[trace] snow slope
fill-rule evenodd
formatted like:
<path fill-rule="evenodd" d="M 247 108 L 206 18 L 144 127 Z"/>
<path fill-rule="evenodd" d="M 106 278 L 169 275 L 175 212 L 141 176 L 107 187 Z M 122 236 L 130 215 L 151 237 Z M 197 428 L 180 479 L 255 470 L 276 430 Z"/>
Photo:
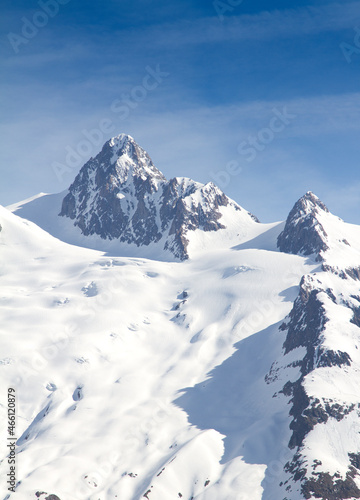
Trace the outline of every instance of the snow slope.
<path fill-rule="evenodd" d="M 177 257 L 168 250 L 164 250 L 164 245 L 168 240 L 167 236 L 162 237 L 159 241 L 148 246 L 122 242 L 116 239 L 104 239 L 95 234 L 89 235 L 82 234 L 69 218 L 58 216 L 61 210 L 62 202 L 67 191 L 56 194 L 50 194 L 42 193 L 30 198 L 11 205 L 7 207 L 10 211 L 23 218 L 33 222 L 55 237 L 69 244 L 106 252 L 114 256 L 143 257 L 155 260 L 168 261 L 178 261 Z M 220 207 L 221 221 L 227 229 L 214 232 L 205 232 L 200 229 L 194 229 L 188 237 L 189 241 L 188 252 L 192 256 L 212 248 L 225 248 L 252 240 L 279 225 L 279 223 L 263 224 L 256 223 L 245 211 L 239 212 L 234 212 L 233 207 Z M 276 249 L 276 238 L 279 232 L 275 228 L 276 234 L 265 236 L 264 244 L 270 243 L 272 249 Z"/>
<path fill-rule="evenodd" d="M 0 480 L 1 499 L 80 500 L 167 500 L 183 498 L 187 500 L 352 500 L 360 498 L 360 292 L 360 228 L 341 221 L 310 191 L 297 201 L 285 222 L 261 224 L 212 184 L 203 185 L 186 178 L 165 179 L 131 137 L 122 135 L 107 142 L 95 159 L 88 160 L 67 192 L 56 195 L 39 195 L 6 209 L 0 207 L 0 386 L 0 421 L 6 423 L 6 388 L 14 388 L 17 396 L 17 492 L 9 492 L 5 480 Z M 0 438 L 0 478 L 8 477 L 7 426 L 3 426 Z"/>
<path fill-rule="evenodd" d="M 100 252 L 67 245 L 33 225 L 2 209 L 0 213 L 2 318 L 0 374 L 2 387 L 15 387 L 17 394 L 18 488 L 9 498 L 35 499 L 36 492 L 46 492 L 63 499 L 141 499 L 161 500 L 165 498 L 242 499 L 271 498 L 272 481 L 263 482 L 267 468 L 284 453 L 289 420 L 285 398 L 278 402 L 264 379 L 285 338 L 276 327 L 291 310 L 301 276 L 319 266 L 300 257 L 270 250 L 228 249 L 215 250 L 183 263 L 153 261 L 144 259 L 109 257 Z M 2 390 L 1 421 L 5 420 L 5 394 Z M 4 459 L 0 467 L 1 477 L 8 469 Z M 1 498 L 6 498 L 6 488 L 2 482 Z M 192 391 L 200 391 L 201 397 L 193 398 Z M 206 412 L 198 408 L 203 402 Z M 5 443 L 4 428 L 1 442 Z"/>

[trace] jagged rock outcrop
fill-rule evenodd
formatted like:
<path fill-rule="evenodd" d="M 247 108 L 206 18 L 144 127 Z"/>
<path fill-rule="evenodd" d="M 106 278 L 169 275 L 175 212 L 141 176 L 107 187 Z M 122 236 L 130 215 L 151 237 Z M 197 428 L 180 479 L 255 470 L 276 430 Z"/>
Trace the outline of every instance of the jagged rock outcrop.
<path fill-rule="evenodd" d="M 60 500 L 60 499 L 57 495 L 51 494 L 49 496 L 46 492 L 39 491 L 35 493 L 36 498 L 42 499 L 41 498 L 42 496 L 47 495 L 44 499 L 45 500 Z"/>
<path fill-rule="evenodd" d="M 335 409 L 330 405 L 321 406 L 319 400 L 312 401 L 306 393 L 302 384 L 305 377 L 314 370 L 324 367 L 336 367 L 351 366 L 351 358 L 349 354 L 340 350 L 335 351 L 326 347 L 325 334 L 326 327 L 330 320 L 326 312 L 328 306 L 339 306 L 343 308 L 343 304 L 339 304 L 332 290 L 323 288 L 321 280 L 309 275 L 302 277 L 299 293 L 289 317 L 289 322 L 281 327 L 288 332 L 283 346 L 285 355 L 298 348 L 306 348 L 306 355 L 296 363 L 300 369 L 301 376 L 295 383 L 288 382 L 283 389 L 284 394 L 291 395 L 293 406 L 290 413 L 294 418 L 290 426 L 293 431 L 289 447 L 301 446 L 304 438 L 318 422 L 326 422 L 330 416 L 334 416 Z M 337 416 L 345 415 L 346 411 L 342 413 L 340 407 Z"/>
<path fill-rule="evenodd" d="M 360 442 L 356 437 L 360 430 L 360 404 L 355 390 L 351 389 L 353 375 L 359 368 L 360 311 L 358 290 L 359 268 L 354 266 L 359 260 L 359 252 L 348 241 L 357 241 L 358 237 L 354 229 L 329 212 L 326 206 L 313 193 L 309 192 L 295 204 L 288 217 L 283 231 L 278 237 L 278 248 L 283 252 L 312 257 L 323 264 L 312 273 L 302 277 L 298 295 L 288 316 L 279 329 L 285 333 L 282 356 L 275 362 L 266 378 L 268 384 L 282 380 L 280 392 L 288 399 L 290 406 L 289 414 L 291 435 L 288 445 L 295 455 L 284 466 L 285 478 L 280 484 L 283 500 L 298 498 L 314 499 L 337 500 L 360 498 Z M 324 444 L 328 442 L 333 442 L 329 449 L 323 453 Z M 344 432 L 352 437 L 347 443 L 343 442 Z M 331 386 L 331 381 L 336 381 L 336 387 Z M 299 374 L 294 377 L 294 369 Z M 339 459 L 340 452 L 344 458 Z"/>
<path fill-rule="evenodd" d="M 331 370 L 337 370 L 336 377 L 346 387 L 347 372 L 353 365 L 352 355 L 348 351 L 355 352 L 358 348 L 355 336 L 352 346 L 345 335 L 338 331 L 336 343 L 336 349 L 331 347 L 331 334 L 336 326 L 336 317 L 348 315 L 348 323 L 359 328 L 358 317 L 358 298 L 352 295 L 347 297 L 342 293 L 337 293 L 327 286 L 327 272 L 303 276 L 298 296 L 288 317 L 279 329 L 286 332 L 283 360 L 299 351 L 298 359 L 289 365 L 283 365 L 284 372 L 291 367 L 299 369 L 299 377 L 295 380 L 288 380 L 280 391 L 289 398 L 290 408 L 289 414 L 291 418 L 290 428 L 292 432 L 288 447 L 294 451 L 293 458 L 285 464 L 284 471 L 288 479 L 279 483 L 287 493 L 286 499 L 291 499 L 298 484 L 304 499 L 318 498 L 333 500 L 360 498 L 360 471 L 358 459 L 360 452 L 356 444 L 347 450 L 349 458 L 349 464 L 347 472 L 327 470 L 320 458 L 322 443 L 319 443 L 318 458 L 314 458 L 314 450 L 309 454 L 309 443 L 313 443 L 312 434 L 318 425 L 327 426 L 329 435 L 334 432 L 334 426 L 347 418 L 352 418 L 356 423 L 360 416 L 360 406 L 354 396 L 354 402 L 350 401 L 348 395 L 338 394 L 335 390 L 333 399 L 321 393 L 321 388 L 324 384 L 324 377 L 330 376 Z M 354 334 L 354 328 L 343 323 L 343 332 L 350 331 Z M 309 380 L 317 381 L 313 389 L 309 390 Z M 280 361 L 276 365 L 276 377 L 281 371 L 278 366 L 285 361 Z M 342 281 L 339 276 L 331 276 L 332 281 Z M 272 375 L 273 367 L 268 377 L 268 383 L 272 383 Z M 360 420 L 357 424 L 357 432 L 360 432 Z M 349 308 L 353 314 L 346 313 Z M 356 288 L 355 279 L 352 285 Z M 347 351 L 341 348 L 347 346 Z"/>
<path fill-rule="evenodd" d="M 321 212 L 329 213 L 327 208 L 316 195 L 309 191 L 301 198 L 295 204 L 288 216 L 285 227 L 278 238 L 278 247 L 282 252 L 306 255 L 317 254 L 317 260 L 321 260 L 321 252 L 325 251 L 329 248 L 327 242 L 327 234 L 318 217 Z"/>
<path fill-rule="evenodd" d="M 348 379 L 347 373 L 353 364 L 352 353 L 358 349 L 356 335 L 360 335 L 350 324 L 359 328 L 359 301 L 357 296 L 339 293 L 328 287 L 328 273 L 324 272 L 303 276 L 300 285 L 299 294 L 295 301 L 291 312 L 280 328 L 286 335 L 284 345 L 284 359 L 296 352 L 303 353 L 298 355 L 298 359 L 289 365 L 283 367 L 284 371 L 290 367 L 299 369 L 299 377 L 295 380 L 287 380 L 281 391 L 288 399 L 291 406 L 289 413 L 291 419 L 290 428 L 292 432 L 288 447 L 295 452 L 292 460 L 286 463 L 284 470 L 287 475 L 287 480 L 281 483 L 288 493 L 288 499 L 293 498 L 292 493 L 296 484 L 300 484 L 301 493 L 305 499 L 318 498 L 333 500 L 360 498 L 360 470 L 357 458 L 360 452 L 356 444 L 347 450 L 349 457 L 349 466 L 346 474 L 336 471 L 327 470 L 319 458 L 314 458 L 314 451 L 309 455 L 309 436 L 312 444 L 311 434 L 318 425 L 328 426 L 330 436 L 336 424 L 347 418 L 353 418 L 357 426 L 356 432 L 360 432 L 360 407 L 355 396 L 353 402 L 345 395 L 334 392 L 334 398 L 327 397 L 320 391 L 326 377 L 331 375 L 331 370 L 336 370 L 336 377 L 345 388 Z M 337 331 L 336 342 L 332 336 L 337 324 L 337 317 L 349 317 L 342 324 L 342 331 Z M 332 275 L 331 279 L 337 289 L 341 281 L 341 277 Z M 309 380 L 316 380 L 315 389 L 309 390 Z M 356 280 L 348 287 L 356 289 Z M 353 341 L 349 343 L 348 336 L 351 332 Z M 272 377 L 271 370 L 268 379 L 271 384 Z M 319 457 L 321 456 L 321 443 L 319 443 Z M 280 371 L 277 363 L 277 376 Z M 356 425 L 352 424 L 354 433 Z"/>
<path fill-rule="evenodd" d="M 75 179 L 63 201 L 60 216 L 69 217 L 85 236 L 98 235 L 103 239 L 116 240 L 138 246 L 146 246 L 163 240 L 163 247 L 181 260 L 188 258 L 189 232 L 199 229 L 206 232 L 225 229 L 222 219 L 221 208 L 230 206 L 234 212 L 243 212 L 244 217 L 256 222 L 257 218 L 244 210 L 230 199 L 217 187 L 212 182 L 204 185 L 187 178 L 174 178 L 168 181 L 154 165 L 150 157 L 130 136 L 122 134 L 106 142 L 100 153 L 85 164 Z"/>

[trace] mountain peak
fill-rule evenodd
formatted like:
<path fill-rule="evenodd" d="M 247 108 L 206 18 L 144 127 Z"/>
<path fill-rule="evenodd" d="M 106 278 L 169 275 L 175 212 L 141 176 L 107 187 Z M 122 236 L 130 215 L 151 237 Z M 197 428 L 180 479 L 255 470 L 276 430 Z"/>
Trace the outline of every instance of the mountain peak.
<path fill-rule="evenodd" d="M 323 210 L 323 211 L 328 213 L 329 211 L 325 204 L 312 192 L 308 191 L 304 196 L 300 198 L 294 206 L 292 210 L 294 216 L 301 212 L 305 212 L 303 214 L 318 213 L 319 210 Z"/>
<path fill-rule="evenodd" d="M 135 143 L 135 141 L 133 137 L 128 134 L 122 133 L 121 133 L 116 136 L 112 137 L 109 141 L 106 141 L 112 146 L 117 145 L 121 147 L 122 147 L 123 144 L 128 143 L 130 142 Z"/>
<path fill-rule="evenodd" d="M 95 158 L 95 163 L 88 167 L 103 170 L 106 174 L 111 176 L 111 180 L 118 185 L 126 183 L 129 177 L 137 177 L 144 180 L 148 179 L 160 181 L 166 180 L 164 175 L 155 167 L 150 157 L 143 148 L 141 148 L 131 136 L 126 134 L 120 134 L 112 138 L 104 144 L 102 150 Z"/>
<path fill-rule="evenodd" d="M 325 204 L 312 192 L 308 191 L 305 195 L 298 200 L 290 212 L 285 225 L 284 229 L 278 238 L 278 247 L 282 252 L 307 255 L 317 254 L 316 260 L 322 260 L 321 253 L 328 250 L 327 239 L 327 234 L 322 224 L 319 219 L 322 213 L 330 213 Z"/>
<path fill-rule="evenodd" d="M 130 135 L 120 134 L 106 142 L 98 155 L 87 162 L 76 177 L 63 201 L 60 216 L 69 217 L 85 236 L 97 235 L 106 240 L 117 240 L 121 243 L 134 244 L 138 247 L 159 243 L 164 251 L 168 251 L 181 260 L 188 258 L 189 232 L 199 229 L 205 232 L 227 229 L 223 217 L 223 211 L 228 208 L 234 215 L 230 220 L 237 220 L 240 227 L 258 220 L 231 200 L 213 183 L 202 184 L 187 178 L 176 177 L 168 181 L 162 173 L 156 168 L 147 152 L 139 146 Z"/>

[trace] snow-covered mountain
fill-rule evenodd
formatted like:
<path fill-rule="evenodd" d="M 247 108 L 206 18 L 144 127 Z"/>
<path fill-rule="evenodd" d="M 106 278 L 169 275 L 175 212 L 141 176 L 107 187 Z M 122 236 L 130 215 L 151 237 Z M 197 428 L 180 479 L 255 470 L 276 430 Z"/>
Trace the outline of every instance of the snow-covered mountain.
<path fill-rule="evenodd" d="M 166 260 L 172 257 L 181 260 L 188 259 L 190 251 L 195 251 L 206 244 L 206 233 L 222 232 L 216 239 L 217 244 L 251 228 L 258 220 L 225 195 L 222 191 L 211 182 L 205 185 L 186 178 L 174 178 L 168 181 L 154 165 L 148 154 L 129 135 L 121 134 L 105 143 L 101 151 L 95 158 L 91 158 L 82 168 L 67 192 L 59 195 L 48 197 L 40 197 L 21 204 L 20 215 L 32 220 L 58 237 L 72 243 L 83 244 L 92 248 L 108 250 L 122 254 L 126 252 L 140 256 L 156 256 L 163 255 Z M 60 221 L 61 216 L 70 221 Z M 75 225 L 76 231 L 71 230 Z"/>
<path fill-rule="evenodd" d="M 309 192 L 297 202 L 291 211 L 287 219 L 285 228 L 278 238 L 278 246 L 281 251 L 295 254 L 299 253 L 305 255 L 317 254 L 317 259 L 321 259 L 322 252 L 328 251 L 327 240 L 327 235 L 322 224 L 319 220 L 321 214 L 328 214 L 328 209 L 313 193 Z"/>
<path fill-rule="evenodd" d="M 360 381 L 359 330 L 360 299 L 359 294 L 360 228 L 347 224 L 330 213 L 325 205 L 312 193 L 308 193 L 296 203 L 287 220 L 284 231 L 278 237 L 279 248 L 293 253 L 297 250 L 323 264 L 315 272 L 302 276 L 299 292 L 290 314 L 280 328 L 286 335 L 282 356 L 273 365 L 269 373 L 269 383 L 275 382 L 278 387 L 283 385 L 279 392 L 290 398 L 292 421 L 289 428 L 293 431 L 288 446 L 296 453 L 284 466 L 285 475 L 282 484 L 284 497 L 292 498 L 292 492 L 298 491 L 306 498 L 360 498 L 360 419 L 360 400 L 359 385 Z M 288 377 L 289 367 L 295 373 Z"/>
<path fill-rule="evenodd" d="M 166 180 L 147 155 L 130 137 L 122 135 L 107 142 L 97 157 L 86 163 L 67 192 L 56 195 L 43 195 L 10 207 L 15 213 L 0 207 L 1 296 L 0 357 L 0 421 L 7 421 L 6 387 L 15 388 L 17 399 L 17 484 L 15 494 L 7 489 L 6 481 L 0 481 L 0 498 L 13 500 L 142 500 L 251 500 L 360 499 L 360 227 L 346 223 L 337 217 L 310 191 L 296 203 L 285 222 L 261 224 L 213 185 L 204 186 L 189 179 Z M 6 426 L 2 429 L 0 478 L 9 473 Z"/>

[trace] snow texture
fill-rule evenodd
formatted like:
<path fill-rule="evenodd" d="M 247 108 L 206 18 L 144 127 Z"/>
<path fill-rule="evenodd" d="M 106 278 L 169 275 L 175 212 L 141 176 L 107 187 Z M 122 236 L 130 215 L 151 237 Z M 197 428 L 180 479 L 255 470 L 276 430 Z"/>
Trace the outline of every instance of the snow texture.
<path fill-rule="evenodd" d="M 1 499 L 82 500 L 178 500 L 297 500 L 321 498 L 331 500 L 360 498 L 360 356 L 359 352 L 360 302 L 360 227 L 347 224 L 331 214 L 316 196 L 308 192 L 295 206 L 285 223 L 261 224 L 212 185 L 202 185 L 184 177 L 166 181 L 143 150 L 128 136 L 120 135 L 103 147 L 104 165 L 97 159 L 88 161 L 67 194 L 42 195 L 10 207 L 14 213 L 0 206 L 0 274 L 1 280 L 0 387 L 15 387 L 17 399 L 17 493 L 8 492 L 5 481 L 0 481 Z M 114 193 L 112 209 L 105 210 L 112 222 L 120 205 L 129 218 L 127 240 L 79 230 L 81 216 L 86 229 L 95 216 L 101 221 L 102 200 L 109 200 L 108 192 Z M 177 217 L 161 215 L 165 199 L 181 204 L 180 235 L 186 238 L 185 254 L 177 254 L 179 243 L 168 229 Z M 154 215 L 155 232 L 133 227 L 138 200 Z M 8 471 L 5 426 L 1 430 L 0 478 L 5 478 Z M 199 208 L 212 211 L 211 222 L 225 227 L 208 231 L 199 220 Z M 7 421 L 6 390 L 0 392 L 0 420 Z M 97 177 L 114 175 L 104 197 Z M 75 198 L 73 218 L 59 212 L 70 205 Z M 137 246 L 134 234 L 142 240 Z"/>

